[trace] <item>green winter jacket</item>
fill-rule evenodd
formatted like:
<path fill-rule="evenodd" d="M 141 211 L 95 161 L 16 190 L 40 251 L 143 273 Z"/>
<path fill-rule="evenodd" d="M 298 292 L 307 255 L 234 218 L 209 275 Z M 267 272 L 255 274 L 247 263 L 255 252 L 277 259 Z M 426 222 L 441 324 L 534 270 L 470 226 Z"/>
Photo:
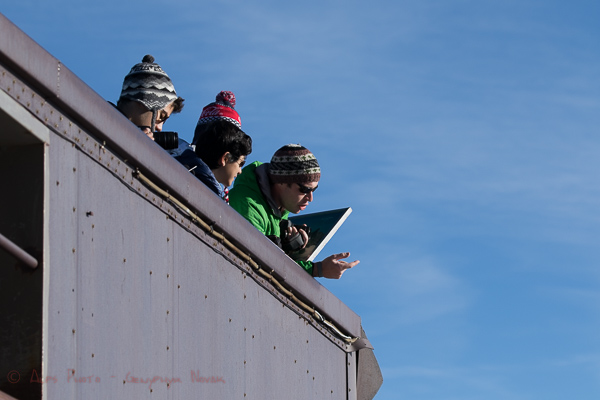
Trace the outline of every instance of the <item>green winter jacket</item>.
<path fill-rule="evenodd" d="M 281 213 L 271 196 L 269 180 L 267 174 L 268 165 L 257 161 L 243 168 L 242 172 L 236 179 L 233 187 L 229 193 L 229 204 L 262 233 L 267 236 L 271 236 L 280 237 L 280 221 L 288 218 L 288 210 Z M 313 262 L 309 261 L 297 261 L 297 263 L 307 271 L 312 277 L 313 271 Z"/>

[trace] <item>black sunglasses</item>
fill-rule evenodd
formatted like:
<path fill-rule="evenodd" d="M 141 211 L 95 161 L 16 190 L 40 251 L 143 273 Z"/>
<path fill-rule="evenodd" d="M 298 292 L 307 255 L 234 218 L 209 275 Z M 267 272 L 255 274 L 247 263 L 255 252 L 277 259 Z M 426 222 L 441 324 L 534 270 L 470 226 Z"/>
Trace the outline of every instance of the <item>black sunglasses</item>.
<path fill-rule="evenodd" d="M 308 187 L 300 184 L 297 184 L 299 188 L 299 191 L 304 194 L 308 194 L 315 191 L 318 187 L 318 185 L 313 188 Z"/>

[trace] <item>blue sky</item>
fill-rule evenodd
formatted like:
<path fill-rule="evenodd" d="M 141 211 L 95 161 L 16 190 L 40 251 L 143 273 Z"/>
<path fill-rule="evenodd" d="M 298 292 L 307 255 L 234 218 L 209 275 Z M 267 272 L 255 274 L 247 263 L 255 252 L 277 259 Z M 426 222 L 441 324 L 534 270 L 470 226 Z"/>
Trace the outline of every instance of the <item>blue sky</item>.
<path fill-rule="evenodd" d="M 182 113 L 171 118 L 165 127 L 190 140 L 200 111 L 221 89 L 234 91 L 244 130 L 253 137 L 255 150 L 249 159 L 265 161 L 283 144 L 300 142 L 315 153 L 323 169 L 322 181 L 308 212 L 350 206 L 355 210 L 322 254 L 349 251 L 362 262 L 339 281 L 320 281 L 361 316 L 385 378 L 377 399 L 437 400 L 468 399 L 600 399 L 600 219 L 598 215 L 600 151 L 600 4 L 596 1 L 472 0 L 316 1 L 293 2 L 237 0 L 205 2 L 108 1 L 100 2 L 5 0 L 0 11 L 108 100 L 116 101 L 124 75 L 149 52 L 166 71 L 187 103 Z"/>

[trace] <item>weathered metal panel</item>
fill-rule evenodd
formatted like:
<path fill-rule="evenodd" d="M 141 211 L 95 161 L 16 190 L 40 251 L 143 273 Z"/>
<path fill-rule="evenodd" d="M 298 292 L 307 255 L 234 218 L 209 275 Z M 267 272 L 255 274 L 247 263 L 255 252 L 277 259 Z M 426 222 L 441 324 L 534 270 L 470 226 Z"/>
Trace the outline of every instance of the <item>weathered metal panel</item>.
<path fill-rule="evenodd" d="M 284 398 L 294 392 L 294 398 L 345 398 L 346 379 L 345 352 L 306 321 L 306 317 L 267 290 L 243 269 L 243 263 L 218 244 L 214 248 L 186 230 L 143 196 L 132 191 L 110 172 L 57 136 L 51 136 L 51 180 L 59 183 L 51 190 L 50 205 L 58 211 L 50 220 L 58 234 L 49 240 L 52 249 L 50 267 L 50 315 L 61 314 L 68 318 L 53 318 L 48 331 L 55 332 L 47 353 L 48 365 L 46 373 L 57 380 L 47 387 L 48 398 L 135 398 L 151 392 L 162 398 L 189 398 L 201 394 L 203 398 Z"/>
<path fill-rule="evenodd" d="M 78 176 L 76 171 L 80 154 L 73 149 L 71 144 L 51 134 L 48 151 L 49 179 L 48 198 L 50 235 L 48 239 L 50 249 L 44 264 L 47 299 L 45 306 L 47 324 L 44 345 L 45 358 L 41 378 L 48 379 L 48 383 L 42 386 L 44 390 L 44 398 L 53 399 L 57 398 L 72 399 L 76 398 L 76 386 L 55 384 L 54 379 L 67 379 L 67 369 L 76 368 L 78 356 L 77 339 L 78 324 L 77 315 L 79 289 L 78 284 L 77 221 L 78 217 L 77 210 Z"/>

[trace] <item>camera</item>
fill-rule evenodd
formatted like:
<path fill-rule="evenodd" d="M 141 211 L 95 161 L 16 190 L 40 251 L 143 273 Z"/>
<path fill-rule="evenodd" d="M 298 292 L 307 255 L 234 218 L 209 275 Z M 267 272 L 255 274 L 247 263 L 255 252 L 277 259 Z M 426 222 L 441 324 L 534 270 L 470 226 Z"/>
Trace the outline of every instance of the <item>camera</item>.
<path fill-rule="evenodd" d="M 179 145 L 178 133 L 171 131 L 157 131 L 153 133 L 154 141 L 162 147 L 163 149 L 168 150 L 176 149 Z"/>
<path fill-rule="evenodd" d="M 299 231 L 304 230 L 309 237 L 310 235 L 310 227 L 306 225 L 294 225 L 288 220 L 283 220 L 280 222 L 281 240 L 281 246 L 285 253 L 290 253 L 299 250 L 304 246 L 304 242 L 302 236 Z M 287 229 L 292 226 L 295 226 L 298 230 L 298 232 L 291 236 L 287 236 Z"/>

